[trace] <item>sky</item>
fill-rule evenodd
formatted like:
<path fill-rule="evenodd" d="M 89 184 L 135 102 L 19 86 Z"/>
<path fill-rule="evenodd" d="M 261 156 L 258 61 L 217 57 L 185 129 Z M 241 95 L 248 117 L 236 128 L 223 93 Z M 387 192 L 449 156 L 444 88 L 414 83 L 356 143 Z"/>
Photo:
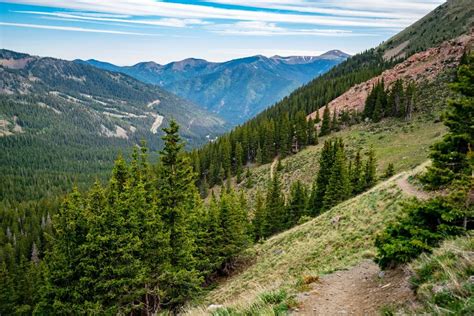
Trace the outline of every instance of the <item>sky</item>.
<path fill-rule="evenodd" d="M 315 56 L 333 49 L 338 49 L 350 54 L 354 54 L 375 46 L 408 26 L 445 1 L 443 0 L 207 0 L 193 1 L 171 0 L 167 1 L 151 0 L 0 0 L 0 47 L 30 54 L 68 59 L 96 59 L 120 65 L 130 65 L 144 61 L 154 61 L 162 64 L 191 57 L 215 61 L 222 61 L 259 54 L 267 56 L 279 55 L 284 56 L 298 55 Z"/>

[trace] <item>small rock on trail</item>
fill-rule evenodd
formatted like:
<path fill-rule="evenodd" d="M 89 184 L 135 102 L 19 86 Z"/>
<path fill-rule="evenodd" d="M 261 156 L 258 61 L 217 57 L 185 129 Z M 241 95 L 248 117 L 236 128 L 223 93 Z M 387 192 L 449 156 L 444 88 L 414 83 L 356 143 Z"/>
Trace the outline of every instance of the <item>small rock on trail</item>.
<path fill-rule="evenodd" d="M 353 267 L 348 270 L 340 271 L 321 277 L 321 281 L 313 285 L 312 290 L 308 292 L 309 295 L 299 295 L 299 301 L 302 303 L 297 312 L 293 310 L 292 315 L 307 315 L 322 316 L 345 315 L 380 315 L 380 308 L 394 304 L 399 305 L 403 303 L 414 302 L 414 295 L 409 285 L 409 274 L 402 269 L 389 270 L 384 273 L 382 278 L 379 276 L 381 271 L 375 263 L 369 260 L 365 260 L 358 265 Z"/>

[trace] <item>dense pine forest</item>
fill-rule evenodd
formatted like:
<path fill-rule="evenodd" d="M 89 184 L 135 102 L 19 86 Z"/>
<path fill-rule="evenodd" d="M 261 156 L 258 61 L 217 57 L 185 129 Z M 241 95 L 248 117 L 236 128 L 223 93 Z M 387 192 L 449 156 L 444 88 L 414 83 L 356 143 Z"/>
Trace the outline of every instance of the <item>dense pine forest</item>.
<path fill-rule="evenodd" d="M 173 120 L 170 127 L 164 129 L 164 146 L 157 164 L 150 164 L 146 146 L 135 147 L 130 164 L 121 155 L 117 159 L 107 186 L 103 187 L 99 181 L 83 194 L 77 188 L 60 203 L 54 202 L 50 205 L 39 205 L 42 211 L 20 217 L 29 221 L 13 223 L 14 215 L 4 211 L 5 245 L 2 249 L 2 285 L 6 290 L 1 303 L 3 313 L 20 312 L 46 314 L 61 314 L 73 309 L 82 313 L 153 313 L 161 309 L 176 310 L 199 293 L 202 286 L 209 284 L 215 277 L 230 274 L 238 264 L 239 254 L 252 243 L 294 226 L 304 217 L 315 216 L 344 200 L 372 186 L 376 182 L 375 159 L 371 153 L 364 163 L 358 153 L 349 168 L 342 140 L 326 141 L 321 161 L 321 169 L 311 192 L 297 181 L 288 200 L 283 196 L 277 172 L 269 184 L 264 200 L 257 202 L 255 214 L 251 214 L 245 197 L 229 187 L 218 197 L 213 196 L 209 204 L 202 203 L 196 184 L 196 176 L 189 158 L 183 150 L 184 145 L 178 134 L 178 126 Z M 25 211 L 32 205 L 24 205 Z"/>

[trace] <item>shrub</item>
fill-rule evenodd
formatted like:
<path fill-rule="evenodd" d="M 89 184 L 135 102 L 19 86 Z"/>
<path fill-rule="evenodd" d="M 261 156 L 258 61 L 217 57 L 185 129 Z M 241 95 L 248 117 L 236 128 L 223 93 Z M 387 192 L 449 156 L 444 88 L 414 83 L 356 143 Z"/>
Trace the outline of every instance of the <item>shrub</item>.
<path fill-rule="evenodd" d="M 462 226 L 464 215 L 456 206 L 449 197 L 438 197 L 427 201 L 422 202 L 415 199 L 405 204 L 405 212 L 403 217 L 397 222 L 388 225 L 384 231 L 376 238 L 375 244 L 378 253 L 376 257 L 376 262 L 383 268 L 392 267 L 401 263 L 406 263 L 417 257 L 424 252 L 431 252 L 432 248 L 438 245 L 444 239 L 448 236 L 461 234 L 464 230 Z"/>

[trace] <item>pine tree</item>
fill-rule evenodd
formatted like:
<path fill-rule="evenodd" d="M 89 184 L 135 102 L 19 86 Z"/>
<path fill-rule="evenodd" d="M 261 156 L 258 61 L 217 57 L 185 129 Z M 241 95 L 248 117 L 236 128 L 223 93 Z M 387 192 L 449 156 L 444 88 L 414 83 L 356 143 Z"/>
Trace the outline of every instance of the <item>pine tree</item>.
<path fill-rule="evenodd" d="M 306 207 L 307 199 L 307 189 L 301 181 L 297 180 L 292 184 L 291 188 L 291 192 L 289 200 L 287 207 L 287 213 L 286 228 L 290 228 L 297 224 L 300 218 L 304 215 Z"/>
<path fill-rule="evenodd" d="M 298 151 L 304 148 L 307 144 L 308 139 L 307 138 L 307 125 L 306 116 L 304 112 L 299 110 L 296 114 L 294 121 L 295 131 L 295 133 Z"/>
<path fill-rule="evenodd" d="M 270 180 L 266 198 L 266 211 L 265 228 L 264 230 L 265 236 L 269 236 L 279 232 L 284 229 L 286 217 L 285 210 L 285 203 L 284 196 L 282 192 L 281 185 L 278 173 L 275 172 L 271 180 Z"/>
<path fill-rule="evenodd" d="M 193 256 L 195 249 L 194 236 L 191 225 L 195 219 L 193 212 L 195 205 L 197 190 L 194 184 L 195 175 L 192 169 L 189 159 L 182 152 L 184 146 L 178 133 L 179 127 L 175 121 L 171 121 L 169 127 L 162 130 L 166 133 L 163 137 L 164 147 L 160 154 L 160 163 L 158 171 L 156 187 L 157 210 L 161 216 L 169 237 L 171 250 L 170 259 L 170 267 L 163 276 L 166 293 L 167 305 L 174 309 L 183 303 L 197 292 L 201 281 L 194 267 L 195 260 Z"/>
<path fill-rule="evenodd" d="M 404 91 L 405 97 L 404 99 L 405 103 L 405 119 L 410 120 L 415 107 L 416 89 L 414 83 L 409 83 L 407 86 L 405 93 Z"/>
<path fill-rule="evenodd" d="M 285 157 L 290 154 L 291 150 L 292 128 L 291 128 L 288 114 L 284 114 L 282 119 L 279 132 L 280 132 L 279 141 L 280 145 L 279 148 L 279 152 L 280 156 L 284 158 Z"/>
<path fill-rule="evenodd" d="M 347 170 L 346 162 L 346 158 L 343 145 L 342 140 L 339 140 L 335 145 L 334 161 L 330 170 L 330 175 L 327 186 L 324 196 L 323 201 L 323 209 L 327 210 L 341 202 L 347 199 L 350 195 L 351 189 L 349 176 Z"/>
<path fill-rule="evenodd" d="M 248 188 L 252 188 L 253 186 L 253 177 L 249 167 L 248 166 L 246 170 L 245 181 L 245 187 Z"/>
<path fill-rule="evenodd" d="M 368 95 L 366 99 L 364 109 L 363 114 L 365 118 L 372 118 L 375 106 L 377 95 L 378 87 L 378 83 L 372 87 L 372 89 Z"/>
<path fill-rule="evenodd" d="M 264 163 L 264 159 L 261 147 L 260 148 L 260 144 L 259 143 L 256 153 L 256 162 L 261 165 L 262 164 Z"/>
<path fill-rule="evenodd" d="M 391 91 L 389 95 L 389 106 L 391 110 L 390 111 L 391 116 L 396 117 L 400 117 L 405 101 L 404 100 L 404 94 L 403 81 L 399 78 L 393 85 Z"/>
<path fill-rule="evenodd" d="M 371 117 L 373 122 L 378 122 L 382 119 L 383 115 L 383 100 L 382 93 L 378 93 L 376 99 L 374 109 Z"/>
<path fill-rule="evenodd" d="M 320 120 L 319 110 L 317 110 L 316 113 L 315 123 L 317 124 L 320 123 L 321 119 Z"/>
<path fill-rule="evenodd" d="M 139 255 L 142 250 L 142 242 L 139 234 L 140 226 L 139 217 L 136 209 L 132 206 L 128 205 L 129 197 L 133 192 L 133 180 L 129 179 L 125 184 L 123 192 L 115 199 L 113 204 L 108 205 L 105 192 L 97 181 L 87 197 L 85 213 L 88 228 L 86 241 L 81 245 L 80 274 L 81 292 L 93 294 L 85 297 L 88 304 L 100 304 L 96 307 L 106 313 L 131 313 L 138 307 L 138 303 L 144 293 L 143 288 L 146 267 L 140 259 Z M 142 204 L 146 204 L 146 195 L 142 196 Z M 133 200 L 134 204 L 139 203 Z"/>
<path fill-rule="evenodd" d="M 327 186 L 329 182 L 332 166 L 334 162 L 334 143 L 330 140 L 326 140 L 323 147 L 319 161 L 319 170 L 316 178 L 313 184 L 311 193 L 308 205 L 308 213 L 312 216 L 319 215 L 323 206 L 323 201 Z"/>
<path fill-rule="evenodd" d="M 314 122 L 312 118 L 309 118 L 307 122 L 307 144 L 310 145 L 316 145 L 317 143 L 317 136 L 315 130 L 315 126 Z"/>
<path fill-rule="evenodd" d="M 375 153 L 373 149 L 370 149 L 368 153 L 368 157 L 365 165 L 364 176 L 364 189 L 367 189 L 375 185 L 376 181 L 377 181 L 376 174 L 376 162 Z"/>
<path fill-rule="evenodd" d="M 243 208 L 238 196 L 232 191 L 231 192 L 223 194 L 219 202 L 220 214 L 220 226 L 222 230 L 221 240 L 222 238 L 221 253 L 224 260 L 221 271 L 227 274 L 233 270 L 236 257 L 240 252 L 248 246 L 249 242 L 249 236 L 247 235 L 248 219 L 245 211 Z"/>
<path fill-rule="evenodd" d="M 471 177 L 474 163 L 473 147 L 474 149 L 474 130 L 472 122 L 474 121 L 474 55 L 472 52 L 468 57 L 464 57 L 465 64 L 461 64 L 458 68 L 456 81 L 451 86 L 454 91 L 458 93 L 457 98 L 448 101 L 448 109 L 444 116 L 444 123 L 448 127 L 449 131 L 441 141 L 432 146 L 430 157 L 433 165 L 429 167 L 427 174 L 421 179 L 427 184 L 434 188 L 450 185 L 454 180 Z"/>
<path fill-rule="evenodd" d="M 240 183 L 242 181 L 243 167 L 243 150 L 242 146 L 240 142 L 236 142 L 238 143 L 235 146 L 235 159 L 236 179 L 237 183 Z"/>
<path fill-rule="evenodd" d="M 257 191 L 255 201 L 255 205 L 254 216 L 252 221 L 253 233 L 253 237 L 255 241 L 259 241 L 267 236 L 265 231 L 267 226 L 266 223 L 266 210 L 263 197 L 260 191 Z"/>
<path fill-rule="evenodd" d="M 326 105 L 325 109 L 324 109 L 322 121 L 321 125 L 320 132 L 319 136 L 324 136 L 329 134 L 331 129 L 331 124 L 330 111 L 327 105 Z"/>
<path fill-rule="evenodd" d="M 222 151 L 221 155 L 222 167 L 224 171 L 224 177 L 221 179 L 227 178 L 231 173 L 231 146 L 230 142 L 228 138 L 223 138 L 222 144 L 221 145 Z"/>
<path fill-rule="evenodd" d="M 46 254 L 47 272 L 47 281 L 42 290 L 42 295 L 40 303 L 36 306 L 36 312 L 40 314 L 66 314 L 73 310 L 79 311 L 84 309 L 84 303 L 88 300 L 81 288 L 80 277 L 83 273 L 79 270 L 82 257 L 81 245 L 86 242 L 87 230 L 87 224 L 84 214 L 84 201 L 81 195 L 75 187 L 73 192 L 67 196 L 53 222 L 54 235 L 54 239 L 51 250 Z"/>
<path fill-rule="evenodd" d="M 356 195 L 360 193 L 363 192 L 364 188 L 365 181 L 363 173 L 362 161 L 361 159 L 360 150 L 358 150 L 354 159 L 354 163 L 352 165 L 352 169 L 350 175 L 352 192 L 355 196 Z"/>

